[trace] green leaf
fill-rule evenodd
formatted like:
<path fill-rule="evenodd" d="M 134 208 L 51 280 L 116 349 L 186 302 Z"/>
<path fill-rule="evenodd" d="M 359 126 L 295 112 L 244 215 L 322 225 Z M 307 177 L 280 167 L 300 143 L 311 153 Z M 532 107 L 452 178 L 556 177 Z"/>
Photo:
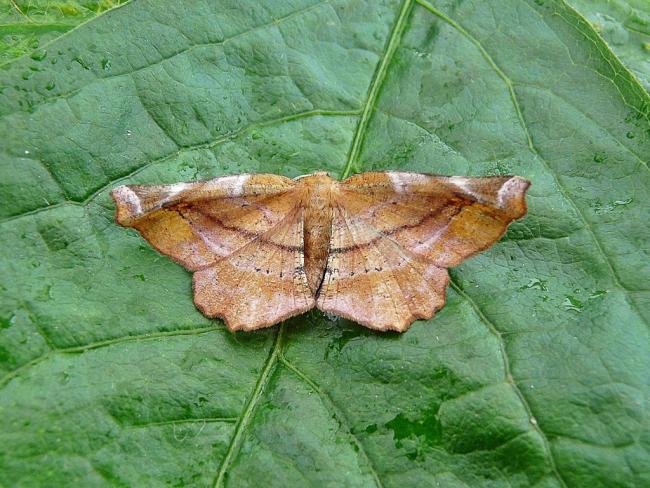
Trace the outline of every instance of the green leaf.
<path fill-rule="evenodd" d="M 60 1 L 44 0 L 6 0 L 0 7 L 0 64 L 11 60 L 27 53 L 31 53 L 36 58 L 43 54 L 38 48 L 57 38 L 78 25 L 126 1 L 127 0 L 64 0 Z"/>
<path fill-rule="evenodd" d="M 133 2 L 114 9 L 48 45 L 39 56 L 24 57 L 5 65 L 0 73 L 0 276 L 0 368 L 0 472 L 6 486 L 383 486 L 455 486 L 626 487 L 650 485 L 650 380 L 648 218 L 650 133 L 648 95 L 584 19 L 561 1 L 330 1 L 247 2 Z M 190 274 L 146 244 L 137 233 L 115 225 L 109 190 L 120 183 L 164 183 L 252 171 L 296 176 L 322 168 L 336 174 L 388 168 L 462 175 L 519 174 L 532 180 L 528 217 L 514 224 L 499 244 L 453 270 L 447 305 L 433 320 L 418 322 L 404 335 L 380 334 L 315 311 L 264 332 L 234 335 L 196 311 L 192 303 Z"/>
<path fill-rule="evenodd" d="M 609 46 L 621 60 L 639 79 L 646 89 L 650 91 L 650 3 L 646 0 L 568 0 L 568 3 L 585 16 L 589 21 L 594 29 L 602 36 Z"/>

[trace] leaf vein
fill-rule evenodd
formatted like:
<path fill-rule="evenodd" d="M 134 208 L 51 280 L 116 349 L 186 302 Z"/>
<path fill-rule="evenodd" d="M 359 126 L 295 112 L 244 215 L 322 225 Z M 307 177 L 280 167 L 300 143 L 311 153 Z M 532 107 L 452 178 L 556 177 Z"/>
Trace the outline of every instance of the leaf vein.
<path fill-rule="evenodd" d="M 220 41 L 209 42 L 192 44 L 177 51 L 166 57 L 162 56 L 159 60 L 130 70 L 101 77 L 98 77 L 79 88 L 74 89 L 62 94 L 44 99 L 39 103 L 32 105 L 30 109 L 34 110 L 41 105 L 50 103 L 73 96 L 80 92 L 82 89 L 95 83 L 114 78 L 125 76 L 131 76 L 136 73 L 155 66 L 183 54 L 202 47 L 213 47 L 222 46 L 236 39 L 259 31 L 269 27 L 274 27 L 295 17 L 316 9 L 325 4 L 329 4 L 329 0 L 324 0 L 304 8 L 303 8 L 267 23 L 256 26 Z M 18 109 L 1 115 L 2 118 L 12 115 L 14 113 L 22 111 L 22 109 Z"/>
<path fill-rule="evenodd" d="M 253 390 L 248 400 L 230 441 L 225 455 L 213 482 L 213 487 L 218 487 L 223 486 L 228 469 L 230 465 L 238 453 L 243 437 L 250 425 L 260 400 L 265 393 L 268 382 L 275 369 L 283 344 L 284 324 L 281 324 L 278 328 L 271 350 Z"/>
<path fill-rule="evenodd" d="M 280 353 L 279 361 L 312 389 L 319 397 L 326 408 L 329 409 L 337 420 L 346 426 L 347 431 L 357 447 L 378 488 L 383 488 L 383 485 L 374 466 L 361 441 L 353 432 L 350 426 L 350 422 L 343 413 L 336 405 L 330 396 L 303 372 L 300 370 L 285 357 L 283 353 Z"/>
<path fill-rule="evenodd" d="M 307 111 L 294 113 L 281 117 L 251 124 L 239 130 L 217 138 L 212 141 L 189 146 L 184 146 L 174 152 L 148 162 L 115 179 L 111 180 L 97 189 L 82 201 L 68 200 L 54 204 L 48 205 L 19 214 L 13 215 L 0 220 L 0 225 L 27 216 L 34 215 L 46 210 L 67 205 L 85 205 L 89 203 L 99 195 L 113 185 L 126 180 L 154 165 L 168 161 L 186 152 L 202 149 L 210 149 L 235 138 L 252 130 L 259 128 L 271 126 L 275 124 L 288 122 L 304 118 L 319 116 L 357 116 L 361 112 L 358 110 L 341 110 L 316 109 Z"/>
<path fill-rule="evenodd" d="M 567 485 L 559 471 L 548 439 L 538 423 L 526 398 L 516 382 L 511 372 L 510 363 L 507 353 L 505 342 L 501 333 L 496 327 L 493 322 L 489 320 L 473 299 L 450 277 L 450 286 L 463 298 L 470 304 L 479 318 L 485 325 L 490 332 L 497 340 L 500 353 L 502 357 L 505 379 L 506 382 L 511 385 L 512 389 L 519 399 L 526 412 L 531 423 L 541 438 L 549 464 L 553 473 L 561 485 L 566 488 Z"/>
<path fill-rule="evenodd" d="M 351 145 L 346 163 L 342 172 L 342 180 L 349 176 L 358 157 L 366 134 L 366 130 L 370 120 L 371 115 L 374 109 L 380 89 L 384 80 L 393 56 L 401 40 L 412 5 L 413 0 L 404 0 L 401 6 L 398 16 L 386 45 L 384 53 L 377 67 L 374 75 L 370 83 L 366 100 L 361 116 L 357 125 Z"/>
<path fill-rule="evenodd" d="M 529 150 L 540 160 L 547 171 L 553 179 L 555 184 L 563 198 L 573 209 L 594 243 L 596 248 L 613 279 L 614 284 L 622 291 L 631 309 L 638 315 L 639 319 L 647 325 L 636 303 L 630 295 L 628 290 L 623 284 L 610 258 L 605 252 L 598 238 L 591 225 L 586 218 L 583 212 L 569 195 L 557 174 L 548 162 L 540 153 L 534 144 L 527 124 L 522 113 L 512 80 L 506 74 L 495 62 L 491 56 L 478 40 L 461 25 L 437 9 L 425 0 L 414 0 L 431 13 L 450 25 L 475 45 L 487 62 L 502 80 L 507 88 L 518 119 L 525 136 Z"/>
<path fill-rule="evenodd" d="M 202 418 L 184 418 L 160 421 L 148 422 L 140 424 L 131 424 L 122 427 L 126 429 L 136 429 L 172 425 L 177 425 L 197 423 L 233 423 L 237 421 L 239 417 L 204 417 Z"/>
<path fill-rule="evenodd" d="M 212 326 L 208 327 L 184 329 L 180 329 L 173 331 L 164 331 L 153 333 L 120 337 L 96 342 L 83 345 L 64 348 L 54 348 L 46 353 L 27 362 L 7 373 L 0 379 L 0 389 L 4 387 L 10 380 L 17 376 L 22 372 L 57 354 L 71 354 L 82 353 L 93 349 L 97 349 L 123 343 L 145 340 L 150 340 L 165 337 L 169 337 L 189 335 L 196 335 L 223 330 L 223 327 Z"/>

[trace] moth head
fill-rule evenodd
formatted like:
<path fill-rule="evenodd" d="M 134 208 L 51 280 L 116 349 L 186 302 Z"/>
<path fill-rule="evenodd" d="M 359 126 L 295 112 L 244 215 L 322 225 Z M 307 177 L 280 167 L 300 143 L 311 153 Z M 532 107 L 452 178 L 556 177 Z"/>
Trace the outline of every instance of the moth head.
<path fill-rule="evenodd" d="M 294 178 L 294 180 L 297 180 L 302 179 L 308 177 L 324 177 L 331 178 L 329 172 L 325 171 L 319 171 L 309 174 L 301 175 Z"/>

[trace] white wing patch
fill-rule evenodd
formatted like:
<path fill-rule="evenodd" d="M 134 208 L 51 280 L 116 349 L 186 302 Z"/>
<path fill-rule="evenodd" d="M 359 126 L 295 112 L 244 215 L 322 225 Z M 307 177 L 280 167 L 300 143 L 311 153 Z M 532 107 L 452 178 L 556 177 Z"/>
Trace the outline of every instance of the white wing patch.
<path fill-rule="evenodd" d="M 414 173 L 396 172 L 387 172 L 387 174 L 395 191 L 400 192 L 408 191 L 405 185 L 418 184 L 426 184 L 428 179 L 427 175 Z"/>
<path fill-rule="evenodd" d="M 477 193 L 472 189 L 470 180 L 468 178 L 456 176 L 453 176 L 448 179 L 450 183 L 451 183 L 466 193 L 472 196 L 478 201 L 482 201 L 484 200 L 481 195 Z"/>
<path fill-rule="evenodd" d="M 141 201 L 137 194 L 127 186 L 123 185 L 114 189 L 113 192 L 122 201 L 124 201 L 128 204 L 130 213 L 130 218 L 134 218 L 139 216 L 143 213 L 142 208 Z"/>
<path fill-rule="evenodd" d="M 165 197 L 165 202 L 171 201 L 180 193 L 184 191 L 192 185 L 185 183 L 177 183 L 168 186 L 167 193 Z"/>
<path fill-rule="evenodd" d="M 505 182 L 501 187 L 498 192 L 497 199 L 498 206 L 502 208 L 506 205 L 506 201 L 509 195 L 516 195 L 519 193 L 518 189 L 527 184 L 526 180 L 523 179 L 517 176 L 514 176 Z"/>
<path fill-rule="evenodd" d="M 245 174 L 243 175 L 237 175 L 217 178 L 206 183 L 205 190 L 215 189 L 219 188 L 220 189 L 226 188 L 229 196 L 237 197 L 244 193 L 244 185 L 247 180 L 250 179 L 250 175 Z"/>

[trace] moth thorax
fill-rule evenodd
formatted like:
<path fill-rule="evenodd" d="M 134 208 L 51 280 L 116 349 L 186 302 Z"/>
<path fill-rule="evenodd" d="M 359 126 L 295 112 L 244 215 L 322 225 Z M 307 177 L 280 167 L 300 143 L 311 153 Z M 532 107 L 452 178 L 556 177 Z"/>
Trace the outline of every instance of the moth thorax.
<path fill-rule="evenodd" d="M 333 214 L 330 190 L 326 185 L 319 185 L 310 192 L 310 197 L 304 213 L 304 265 L 308 283 L 312 293 L 316 295 L 322 281 L 326 267 L 329 250 L 329 245 L 332 229 L 332 222 Z"/>

